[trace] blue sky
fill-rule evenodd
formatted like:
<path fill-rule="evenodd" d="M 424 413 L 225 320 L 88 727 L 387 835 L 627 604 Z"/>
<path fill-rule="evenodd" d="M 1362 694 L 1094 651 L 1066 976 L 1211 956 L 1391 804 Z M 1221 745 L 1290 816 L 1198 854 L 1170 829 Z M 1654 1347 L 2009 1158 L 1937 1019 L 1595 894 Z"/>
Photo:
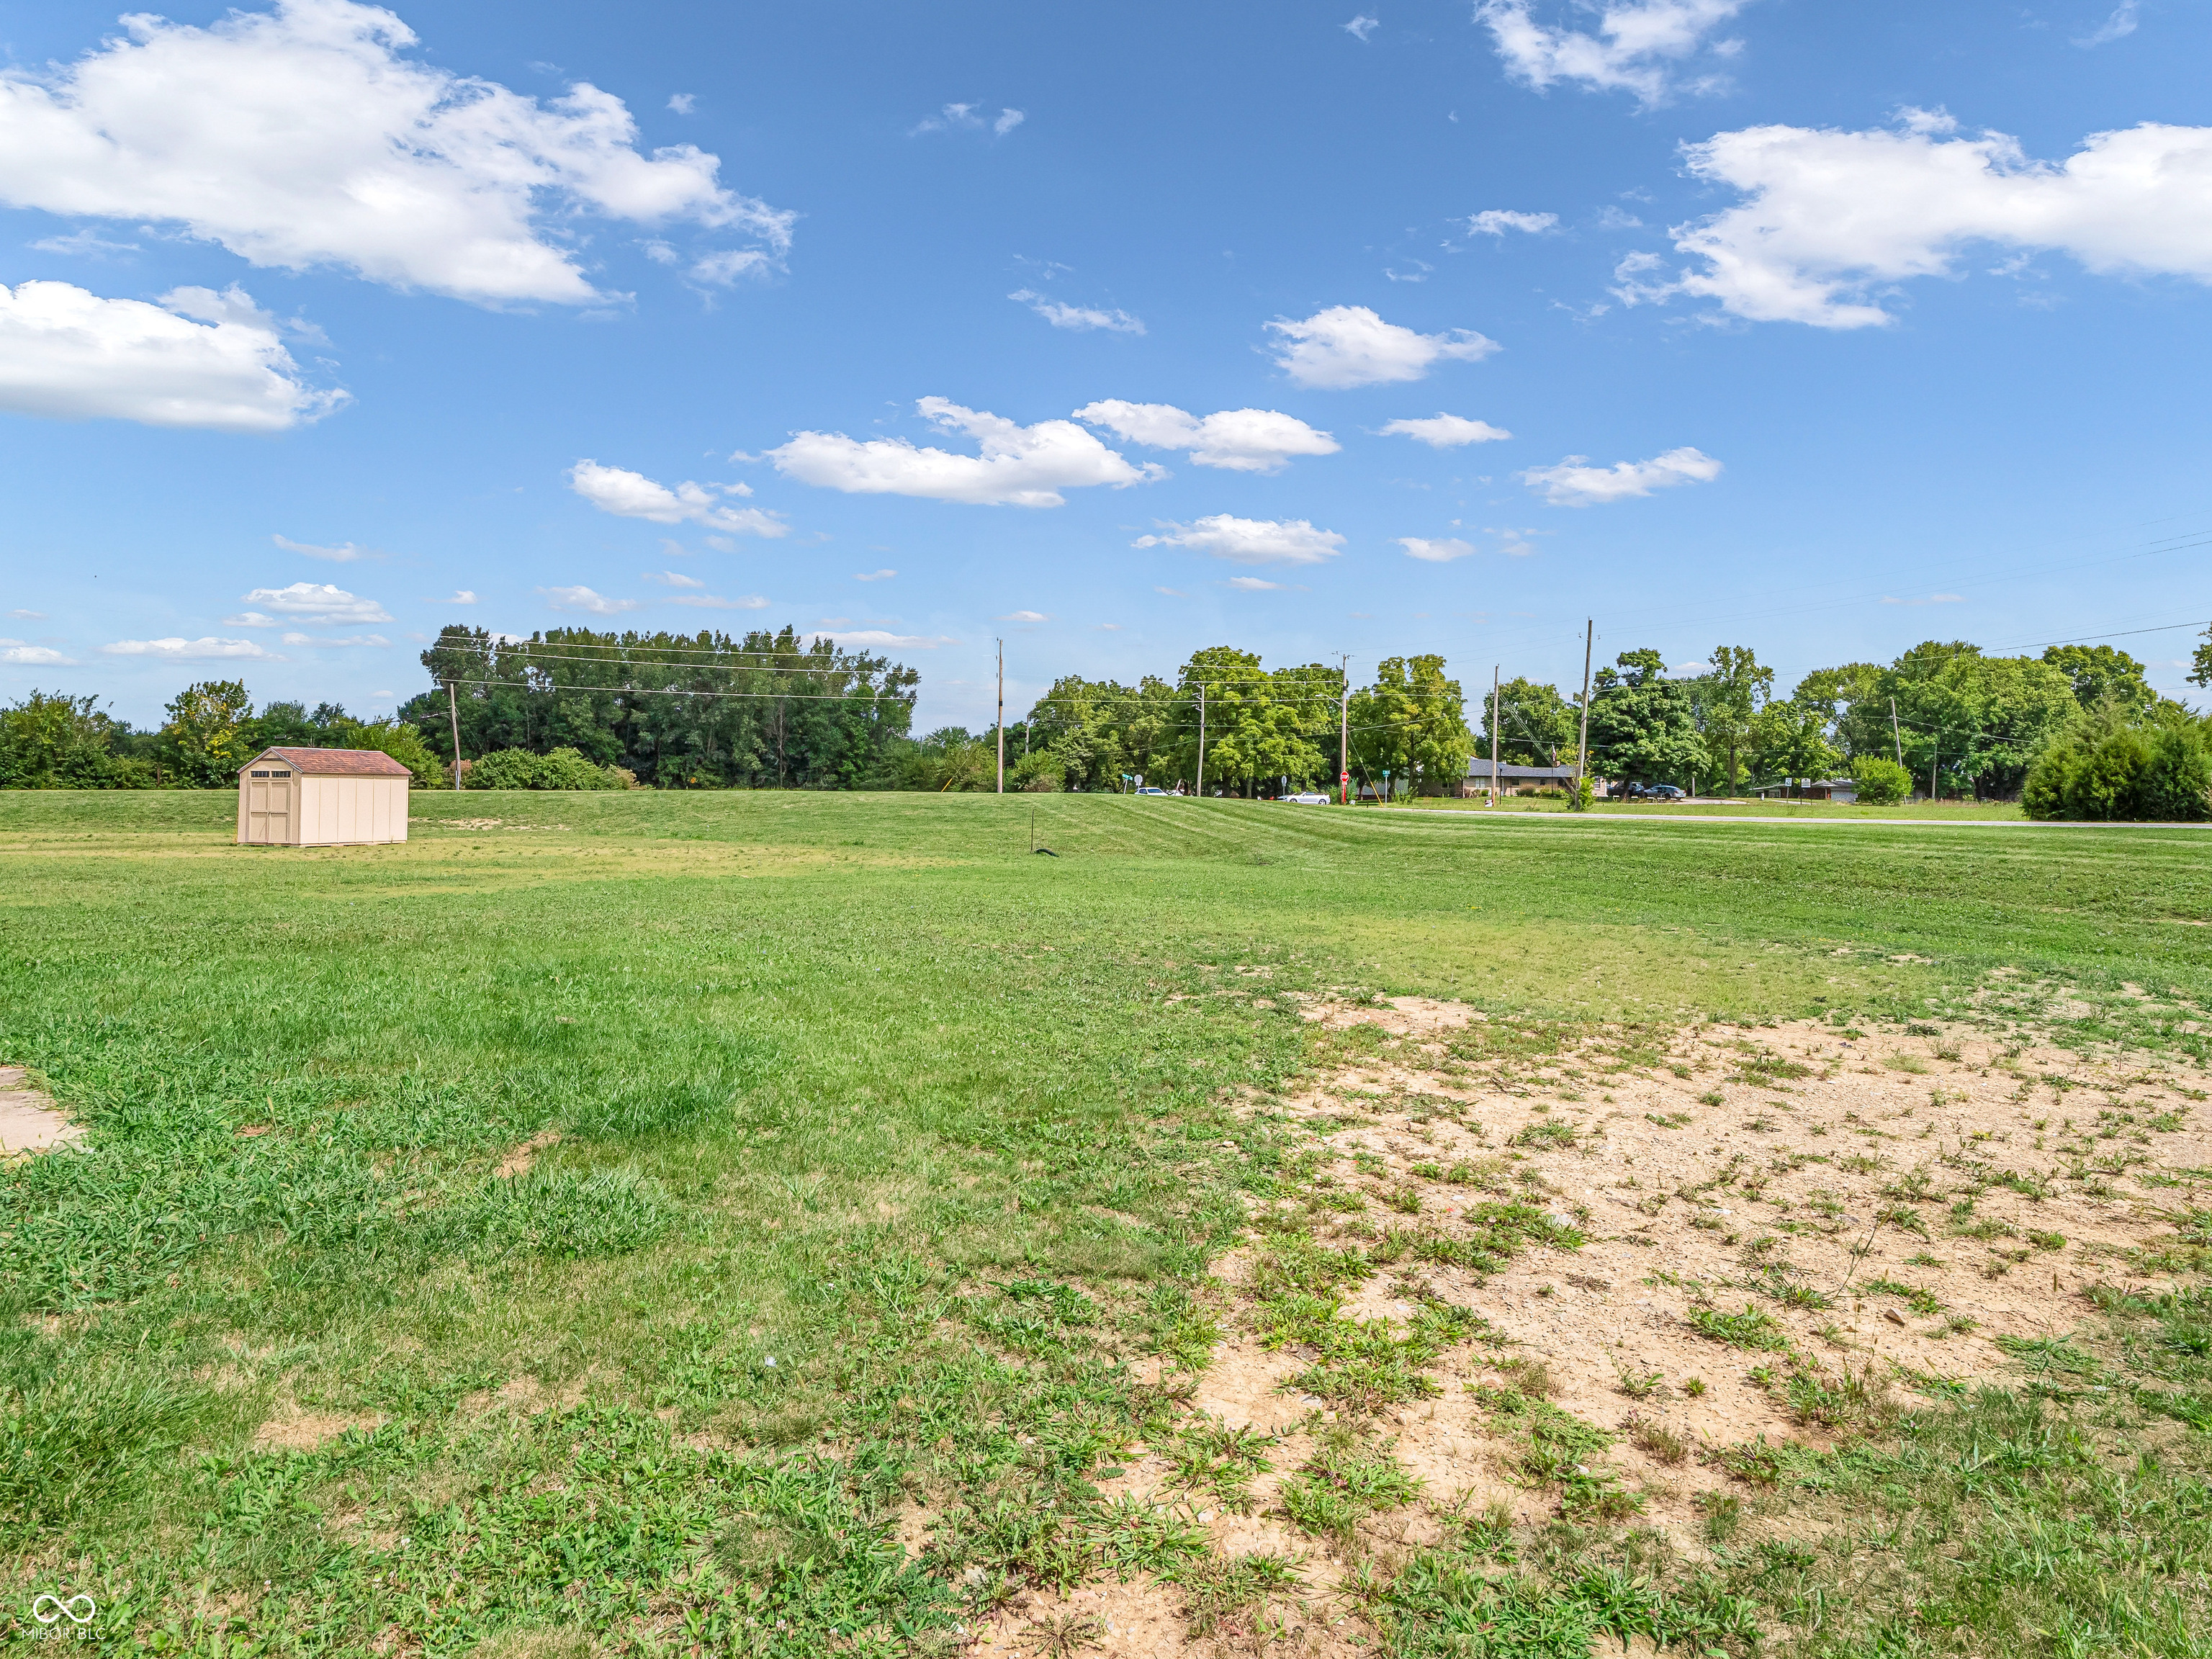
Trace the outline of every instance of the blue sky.
<path fill-rule="evenodd" d="M 142 723 L 188 680 L 236 674 L 255 692 L 380 712 L 425 684 L 415 653 L 439 626 L 777 627 L 874 641 L 923 672 L 918 726 L 988 721 L 993 639 L 1004 635 L 1012 709 L 1065 672 L 1131 678 L 1224 642 L 1284 663 L 1441 650 L 1462 678 L 1578 678 L 1583 618 L 1596 617 L 1601 657 L 1647 644 L 1687 665 L 1719 643 L 1752 644 L 1781 678 L 1943 636 L 2008 649 L 2205 618 L 2207 305 L 2212 302 L 2212 12 L 2166 1 L 1818 6 L 1797 0 L 1170 5 L 400 6 L 312 0 L 284 8 L 174 5 L 132 33 L 100 5 L 18 7 L 5 22 L 0 148 L 0 696 L 40 686 L 97 693 Z M 2192 635 L 2180 629 L 2118 637 L 2177 693 Z"/>

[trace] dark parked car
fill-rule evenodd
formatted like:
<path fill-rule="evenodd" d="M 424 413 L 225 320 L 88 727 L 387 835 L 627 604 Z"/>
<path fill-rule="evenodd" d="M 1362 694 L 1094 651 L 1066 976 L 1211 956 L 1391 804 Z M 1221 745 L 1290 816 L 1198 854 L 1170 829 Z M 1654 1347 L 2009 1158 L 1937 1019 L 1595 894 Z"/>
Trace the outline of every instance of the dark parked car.
<path fill-rule="evenodd" d="M 1687 799 L 1686 792 L 1675 786 L 1662 783 L 1629 783 L 1618 792 L 1618 798 L 1628 800 L 1674 801 Z"/>

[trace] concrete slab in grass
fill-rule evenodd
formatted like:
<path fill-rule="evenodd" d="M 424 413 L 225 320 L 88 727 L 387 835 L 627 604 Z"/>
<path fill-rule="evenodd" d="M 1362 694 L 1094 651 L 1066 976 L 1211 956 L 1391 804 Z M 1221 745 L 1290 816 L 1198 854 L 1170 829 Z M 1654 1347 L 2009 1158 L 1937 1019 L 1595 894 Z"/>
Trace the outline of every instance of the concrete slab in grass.
<path fill-rule="evenodd" d="M 82 1127 L 70 1122 L 46 1093 L 27 1087 L 27 1073 L 21 1066 L 0 1066 L 0 1157 L 49 1150 L 81 1138 Z"/>

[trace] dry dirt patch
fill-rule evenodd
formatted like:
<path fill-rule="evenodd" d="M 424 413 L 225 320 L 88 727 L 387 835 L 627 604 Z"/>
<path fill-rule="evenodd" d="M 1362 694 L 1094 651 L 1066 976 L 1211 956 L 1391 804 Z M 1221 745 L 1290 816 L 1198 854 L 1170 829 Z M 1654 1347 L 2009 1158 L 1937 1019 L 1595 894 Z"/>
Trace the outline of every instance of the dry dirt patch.
<path fill-rule="evenodd" d="M 1929 1397 L 2018 1376 L 2004 1341 L 2064 1337 L 2088 1311 L 2093 1284 L 2165 1289 L 2156 1248 L 2199 1179 L 2212 1178 L 2212 1075 L 2163 1056 L 2075 1054 L 1935 1025 L 1850 1035 L 1816 1024 L 1697 1028 L 1646 1048 L 1601 1031 L 1547 1054 L 1460 1005 L 1403 998 L 1376 1005 L 1315 1004 L 1305 1012 L 1326 1029 L 1376 1028 L 1364 1049 L 1289 1100 L 1251 1103 L 1311 1132 L 1320 1158 L 1313 1194 L 1255 1218 L 1252 1239 L 1216 1264 L 1231 1331 L 1190 1385 L 1189 1417 L 1273 1437 L 1243 1514 L 1179 1481 L 1172 1447 L 1135 1448 L 1104 1493 L 1191 1506 L 1220 1559 L 1263 1553 L 1297 1561 L 1304 1593 L 1285 1651 L 1328 1651 L 1352 1629 L 1336 1588 L 1362 1559 L 1383 1567 L 1441 1538 L 1453 1516 L 1491 1516 L 1532 1524 L 1560 1511 L 1561 1486 L 1529 1477 L 1529 1418 L 1499 1410 L 1500 1401 L 1538 1401 L 1618 1438 L 1579 1468 L 1636 1502 L 1644 1520 L 1694 1548 L 1700 1495 L 1731 1486 L 1723 1452 L 1760 1441 L 1828 1444 L 1856 1418 L 1821 1404 L 1855 1376 L 1865 1399 Z M 1297 1390 L 1312 1353 L 1263 1346 L 1254 1323 L 1249 1285 L 1282 1222 L 1335 1249 L 1358 1246 L 1387 1262 L 1343 1295 L 1343 1316 L 1399 1331 L 1441 1303 L 1479 1315 L 1486 1328 L 1425 1367 L 1437 1392 L 1359 1415 Z M 1347 1545 L 1302 1531 L 1283 1508 L 1284 1483 L 1347 1424 L 1422 1484 L 1419 1499 L 1366 1516 Z M 1136 1655 L 1241 1651 L 1251 1644 L 1190 1635 L 1182 1593 L 1140 1583 L 1102 1592 L 1115 1613 L 1097 1650 Z M 1493 1225 L 1499 1205 L 1539 1213 L 1561 1242 L 1524 1241 L 1499 1265 L 1428 1261 L 1407 1240 L 1466 1241 Z M 998 1629 L 1003 1643 L 1040 1613 L 1091 1605 L 1045 1599 Z"/>
<path fill-rule="evenodd" d="M 2137 1266 L 2139 1249 L 2164 1233 L 2181 1172 L 2212 1168 L 2212 1076 L 2163 1058 L 2083 1055 L 1931 1027 L 1848 1037 L 1816 1023 L 1681 1034 L 1654 1064 L 1620 1065 L 1601 1036 L 1551 1055 L 1465 1065 L 1442 1039 L 1480 1018 L 1466 1009 L 1402 998 L 1383 1007 L 1310 1010 L 1328 1025 L 1375 1024 L 1389 1036 L 1375 1058 L 1329 1073 L 1287 1109 L 1322 1129 L 1322 1178 L 1368 1207 L 1331 1229 L 1338 1243 L 1372 1237 L 1383 1224 L 1450 1235 L 1476 1202 L 1530 1202 L 1584 1235 L 1579 1249 L 1532 1245 L 1493 1273 L 1420 1266 L 1373 1279 L 1346 1303 L 1353 1317 L 1407 1317 L 1425 1294 L 1474 1310 L 1511 1343 L 1446 1357 L 1443 1398 L 1401 1410 L 1400 1454 L 1439 1496 L 1500 1497 L 1462 1398 L 1516 1360 L 1541 1363 L 1554 1404 L 1631 1439 L 1612 1456 L 1650 1492 L 1656 1519 L 1686 1521 L 1686 1498 L 1726 1478 L 1695 1453 L 1764 1436 L 1819 1442 L 1821 1426 L 1800 1421 L 1775 1382 L 1781 1343 L 1819 1365 L 1936 1391 L 1995 1378 L 2009 1363 L 1999 1339 L 2063 1336 L 2087 1310 L 2082 1293 L 2096 1282 L 2163 1288 L 2167 1277 Z M 1765 1351 L 1714 1340 L 1699 1324 L 1749 1309 Z"/>
<path fill-rule="evenodd" d="M 279 1395 L 271 1413 L 256 1432 L 252 1443 L 255 1451 L 313 1451 L 349 1431 L 374 1431 L 387 1419 L 380 1413 L 361 1414 L 306 1408 L 287 1392 Z"/>

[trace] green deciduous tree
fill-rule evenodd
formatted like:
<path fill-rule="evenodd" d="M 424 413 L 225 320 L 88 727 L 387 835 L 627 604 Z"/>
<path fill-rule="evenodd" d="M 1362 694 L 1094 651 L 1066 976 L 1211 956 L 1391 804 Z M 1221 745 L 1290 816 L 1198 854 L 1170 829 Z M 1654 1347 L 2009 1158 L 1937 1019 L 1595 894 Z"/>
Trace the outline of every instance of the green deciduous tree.
<path fill-rule="evenodd" d="M 2040 660 L 2058 669 L 2071 683 L 2076 700 L 2085 710 L 2109 702 L 2135 714 L 2147 713 L 2160 699 L 2146 682 L 2144 666 L 2130 655 L 2106 644 L 2053 646 L 2044 650 Z"/>
<path fill-rule="evenodd" d="M 1475 751 L 1474 737 L 1468 728 L 1461 685 L 1445 673 L 1445 659 L 1438 654 L 1387 659 L 1378 665 L 1375 683 L 1352 696 L 1349 713 L 1353 765 L 1378 785 L 1384 769 L 1395 778 L 1411 777 L 1420 793 L 1437 795 L 1456 791 L 1465 777 L 1468 760 Z"/>
<path fill-rule="evenodd" d="M 234 784 L 236 772 L 253 751 L 246 726 L 253 709 L 246 688 L 238 681 L 195 683 L 166 706 L 169 719 L 162 732 L 167 755 L 185 782 L 207 788 Z"/>
<path fill-rule="evenodd" d="M 1838 723 L 1844 747 L 1852 757 L 1902 755 L 1903 763 L 1920 788 L 1966 789 L 1982 796 L 2009 797 L 2019 789 L 2032 762 L 2049 740 L 2081 712 L 2071 680 L 2057 665 L 2026 657 L 1990 658 L 1971 643 L 1928 641 L 1913 647 L 1864 684 Z"/>
<path fill-rule="evenodd" d="M 1500 732 L 1495 738 L 1497 757 L 1504 764 L 1552 766 L 1572 763 L 1577 736 L 1576 708 L 1553 686 L 1518 677 L 1496 688 Z M 1480 738 L 1472 753 L 1485 759 L 1493 755 L 1491 696 L 1479 697 Z"/>
<path fill-rule="evenodd" d="M 1753 740 L 1756 719 L 1771 695 L 1773 671 L 1759 664 L 1751 647 L 1721 646 L 1711 653 L 1709 672 L 1692 685 L 1692 700 L 1708 752 L 1717 759 L 1723 759 L 1727 789 L 1732 793 L 1739 786 L 1741 754 Z"/>
<path fill-rule="evenodd" d="M 1828 740 L 1829 714 L 1817 703 L 1800 702 L 1794 699 L 1766 702 L 1752 718 L 1745 745 L 1753 769 L 1762 779 L 1809 781 L 1828 777 L 1843 764 L 1844 757 Z"/>
<path fill-rule="evenodd" d="M 1593 769 L 1609 779 L 1674 781 L 1687 787 L 1699 773 L 1711 770 L 1711 757 L 1695 724 L 1692 691 L 1685 683 L 1665 678 L 1664 659 L 1656 649 L 1644 648 L 1620 653 L 1614 665 L 1600 669 L 1595 678 L 1589 717 L 1589 734 Z"/>

